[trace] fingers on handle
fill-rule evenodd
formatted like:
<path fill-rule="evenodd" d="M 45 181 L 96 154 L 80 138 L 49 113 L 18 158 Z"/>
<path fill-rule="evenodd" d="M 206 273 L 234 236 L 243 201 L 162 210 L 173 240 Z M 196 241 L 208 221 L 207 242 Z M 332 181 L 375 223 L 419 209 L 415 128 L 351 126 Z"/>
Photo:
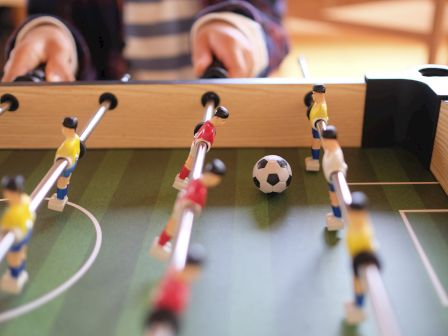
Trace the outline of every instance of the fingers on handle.
<path fill-rule="evenodd" d="M 45 68 L 46 76 L 46 80 L 50 82 L 55 82 L 74 81 L 75 77 L 72 71 L 66 56 L 64 53 L 54 53 L 48 60 Z"/>
<path fill-rule="evenodd" d="M 24 75 L 32 70 L 38 66 L 42 62 L 34 51 L 30 49 L 29 45 L 24 43 L 25 44 L 20 44 L 13 49 L 7 62 L 5 66 L 5 71 L 1 82 L 12 82 L 15 78 L 19 76 Z"/>
<path fill-rule="evenodd" d="M 195 75 L 199 77 L 203 75 L 205 71 L 212 62 L 213 58 L 212 52 L 209 45 L 207 40 L 203 34 L 201 37 L 198 37 L 194 44 L 193 49 L 193 66 Z"/>

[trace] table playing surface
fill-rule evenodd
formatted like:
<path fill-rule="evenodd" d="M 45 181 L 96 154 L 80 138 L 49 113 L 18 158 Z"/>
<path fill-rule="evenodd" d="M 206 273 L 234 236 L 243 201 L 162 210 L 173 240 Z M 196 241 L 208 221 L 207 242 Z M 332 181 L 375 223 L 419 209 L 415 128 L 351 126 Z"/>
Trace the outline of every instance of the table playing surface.
<path fill-rule="evenodd" d="M 217 157 L 226 163 L 228 172 L 221 185 L 209 192 L 208 204 L 193 229 L 192 242 L 202 243 L 207 251 L 207 263 L 201 278 L 194 286 L 190 306 L 184 318 L 182 335 L 358 335 L 378 335 L 372 311 L 368 308 L 369 319 L 357 328 L 344 325 L 343 303 L 352 299 L 351 268 L 343 239 L 344 232 L 330 233 L 325 231 L 325 216 L 329 211 L 327 185 L 321 173 L 305 173 L 304 160 L 310 149 L 212 149 L 205 160 Z M 149 295 L 162 276 L 166 266 L 147 255 L 152 242 L 166 223 L 177 193 L 171 186 L 174 177 L 187 155 L 187 150 L 167 150 L 90 150 L 80 162 L 72 178 L 69 200 L 92 214 L 99 222 L 102 233 L 101 247 L 91 220 L 78 208 L 69 205 L 62 213 L 50 212 L 44 203 L 39 210 L 29 250 L 28 267 L 30 280 L 20 296 L 0 295 L 0 335 L 142 335 L 143 320 L 149 307 Z M 370 199 L 372 219 L 383 265 L 383 278 L 403 335 L 446 335 L 448 328 L 448 307 L 442 303 L 448 289 L 448 209 L 448 198 L 431 174 L 409 153 L 400 149 L 383 149 L 345 149 L 349 183 L 375 183 L 350 186 L 353 191 L 364 191 Z M 265 196 L 254 187 L 251 174 L 254 163 L 266 154 L 277 154 L 285 158 L 292 167 L 293 179 L 289 188 L 283 195 Z M 0 175 L 22 173 L 27 179 L 27 191 L 31 191 L 50 167 L 55 151 L 17 150 L 0 152 Z M 42 305 L 38 300 L 70 281 L 99 246 L 99 255 L 84 275 L 49 302 Z M 417 240 L 441 286 L 438 293 L 416 246 Z M 30 312 L 17 317 L 21 307 L 37 302 Z"/>

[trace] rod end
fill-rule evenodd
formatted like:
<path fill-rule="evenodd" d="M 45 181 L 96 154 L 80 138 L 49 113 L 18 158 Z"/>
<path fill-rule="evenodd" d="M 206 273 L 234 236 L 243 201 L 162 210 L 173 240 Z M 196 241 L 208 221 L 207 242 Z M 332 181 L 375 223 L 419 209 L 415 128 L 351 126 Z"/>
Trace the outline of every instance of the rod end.
<path fill-rule="evenodd" d="M 4 94 L 0 99 L 0 103 L 9 103 L 10 105 L 8 110 L 11 111 L 9 112 L 16 111 L 19 107 L 19 103 L 16 97 L 10 94 Z"/>
<path fill-rule="evenodd" d="M 206 105 L 209 101 L 213 101 L 216 107 L 217 106 L 218 106 L 220 102 L 220 98 L 219 95 L 214 92 L 210 91 L 205 93 L 204 93 L 201 98 L 201 102 L 204 107 L 206 106 Z"/>
<path fill-rule="evenodd" d="M 118 101 L 115 95 L 111 93 L 107 92 L 106 92 L 102 94 L 99 99 L 99 103 L 102 104 L 107 101 L 111 102 L 110 103 L 110 108 L 108 109 L 112 110 L 116 108 L 118 104 Z"/>

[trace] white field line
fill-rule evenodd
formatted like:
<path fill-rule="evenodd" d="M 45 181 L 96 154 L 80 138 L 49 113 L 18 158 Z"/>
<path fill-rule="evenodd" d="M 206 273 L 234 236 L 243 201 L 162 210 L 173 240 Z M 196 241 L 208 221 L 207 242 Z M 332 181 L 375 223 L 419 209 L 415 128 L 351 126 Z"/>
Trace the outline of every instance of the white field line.
<path fill-rule="evenodd" d="M 448 307 L 448 295 L 432 266 L 410 223 L 407 217 L 406 213 L 448 213 L 448 209 L 417 209 L 413 210 L 399 210 L 400 215 L 418 253 L 427 272 L 429 277 L 443 307 Z"/>
<path fill-rule="evenodd" d="M 102 231 L 98 220 L 86 209 L 76 204 L 67 201 L 67 205 L 72 206 L 86 215 L 90 220 L 95 229 L 96 238 L 94 247 L 90 255 L 84 263 L 78 270 L 76 273 L 63 283 L 54 289 L 38 298 L 30 302 L 6 311 L 0 312 L 0 323 L 13 319 L 32 311 L 40 307 L 53 300 L 78 282 L 92 266 L 100 250 L 102 243 Z M 46 200 L 50 200 L 47 197 Z"/>
<path fill-rule="evenodd" d="M 423 181 L 421 182 L 349 182 L 348 185 L 359 186 L 363 186 L 388 185 L 439 185 L 440 183 L 436 181 L 429 181 L 427 182 Z"/>

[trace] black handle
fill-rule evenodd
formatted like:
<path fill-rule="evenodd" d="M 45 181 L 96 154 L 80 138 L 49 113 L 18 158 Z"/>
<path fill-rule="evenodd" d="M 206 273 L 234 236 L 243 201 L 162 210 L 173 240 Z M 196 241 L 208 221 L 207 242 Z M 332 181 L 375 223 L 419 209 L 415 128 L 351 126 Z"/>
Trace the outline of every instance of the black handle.
<path fill-rule="evenodd" d="M 223 63 L 220 61 L 215 57 L 213 57 L 213 61 L 212 62 L 201 77 L 203 79 L 224 78 L 228 78 L 228 72 Z"/>
<path fill-rule="evenodd" d="M 19 76 L 13 81 L 16 82 L 33 82 L 37 83 L 42 82 L 46 80 L 45 75 L 45 64 L 42 64 L 38 66 L 38 67 L 24 75 Z"/>

